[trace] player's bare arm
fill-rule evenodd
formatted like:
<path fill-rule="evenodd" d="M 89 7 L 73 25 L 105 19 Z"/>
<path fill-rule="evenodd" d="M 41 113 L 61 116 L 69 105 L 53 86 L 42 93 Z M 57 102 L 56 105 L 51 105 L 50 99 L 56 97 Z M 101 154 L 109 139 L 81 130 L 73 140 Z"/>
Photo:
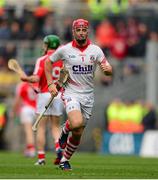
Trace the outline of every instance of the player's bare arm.
<path fill-rule="evenodd" d="M 51 95 L 56 96 L 58 93 L 56 86 L 52 81 L 52 63 L 48 58 L 45 62 L 45 73 L 47 81 L 48 87 L 48 89 L 51 94 Z"/>
<path fill-rule="evenodd" d="M 110 76 L 112 75 L 112 67 L 108 62 L 104 63 L 106 62 L 102 62 L 101 64 L 100 62 L 100 67 L 102 71 L 103 71 L 105 75 Z"/>
<path fill-rule="evenodd" d="M 35 75 L 28 76 L 26 75 L 22 75 L 20 78 L 21 80 L 25 82 L 34 83 L 39 82 L 40 79 L 39 76 Z"/>

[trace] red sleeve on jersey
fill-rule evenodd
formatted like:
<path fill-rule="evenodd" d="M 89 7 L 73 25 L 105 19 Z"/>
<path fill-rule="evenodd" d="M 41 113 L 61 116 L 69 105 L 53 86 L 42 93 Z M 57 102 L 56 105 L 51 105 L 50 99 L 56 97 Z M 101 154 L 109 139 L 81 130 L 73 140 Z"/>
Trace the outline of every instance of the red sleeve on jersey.
<path fill-rule="evenodd" d="M 39 58 L 36 63 L 34 73 L 34 75 L 39 75 L 37 76 L 41 77 L 44 71 L 44 62 L 43 58 Z"/>
<path fill-rule="evenodd" d="M 104 56 L 104 59 L 100 62 L 104 64 L 105 63 L 106 65 L 107 61 L 107 60 Z"/>

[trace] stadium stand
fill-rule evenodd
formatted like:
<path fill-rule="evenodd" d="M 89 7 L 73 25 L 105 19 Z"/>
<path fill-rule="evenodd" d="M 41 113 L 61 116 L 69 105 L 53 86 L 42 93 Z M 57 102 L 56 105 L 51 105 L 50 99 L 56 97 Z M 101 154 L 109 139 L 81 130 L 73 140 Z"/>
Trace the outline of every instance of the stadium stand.
<path fill-rule="evenodd" d="M 158 43 L 158 31 L 157 27 L 158 15 L 158 5 L 157 1 L 151 0 L 133 1 L 135 0 L 123 1 L 119 1 L 123 4 L 117 4 L 112 1 L 107 0 L 101 1 L 104 3 L 99 6 L 95 3 L 102 2 L 96 0 L 83 0 L 75 1 L 69 0 L 65 1 L 51 0 L 44 0 L 40 1 L 26 0 L 21 1 L 17 4 L 15 0 L 1 0 L 0 3 L 0 57 L 0 75 L 0 81 L 1 93 L 4 94 L 7 99 L 8 105 L 10 105 L 15 86 L 19 81 L 18 76 L 7 69 L 7 63 L 10 58 L 16 58 L 20 63 L 22 65 L 32 64 L 36 58 L 40 55 L 40 44 L 41 40 L 46 34 L 53 33 L 59 35 L 65 43 L 71 40 L 71 25 L 73 18 L 81 16 L 89 19 L 92 23 L 91 31 L 93 32 L 92 39 L 100 44 L 103 43 L 102 47 L 105 51 L 114 68 L 114 75 L 113 79 L 102 78 L 95 90 L 96 94 L 96 102 L 92 119 L 92 123 L 88 125 L 89 131 L 86 131 L 86 134 L 80 147 L 81 150 L 95 150 L 94 143 L 89 143 L 94 141 L 91 136 L 94 127 L 98 127 L 102 133 L 105 129 L 105 119 L 104 115 L 105 107 L 117 97 L 123 99 L 123 101 L 138 100 L 146 100 L 146 78 L 147 67 L 146 63 L 147 43 L 150 41 Z M 14 148 L 6 137 L 9 148 L 18 149 L 20 145 L 15 147 Z M 10 123 L 5 130 L 8 138 L 9 132 Z M 103 7 L 98 9 L 98 13 L 96 16 L 94 13 L 98 7 Z M 110 44 L 104 41 L 100 42 L 100 40 L 109 40 Z M 109 36 L 112 39 L 102 38 Z M 142 121 L 145 125 L 146 120 Z M 85 146 L 87 143 L 92 145 Z M 110 29 L 107 28 L 110 23 Z M 127 41 L 127 45 L 123 43 Z M 6 80 L 4 81 L 4 75 Z"/>

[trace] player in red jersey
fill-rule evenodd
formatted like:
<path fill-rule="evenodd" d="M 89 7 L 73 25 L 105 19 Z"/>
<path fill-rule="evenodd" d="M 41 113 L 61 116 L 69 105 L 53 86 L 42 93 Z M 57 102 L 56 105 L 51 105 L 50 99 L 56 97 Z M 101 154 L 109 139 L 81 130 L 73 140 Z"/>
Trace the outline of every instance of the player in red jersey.
<path fill-rule="evenodd" d="M 32 126 L 33 122 L 35 119 L 35 112 L 36 100 L 37 96 L 32 87 L 29 83 L 25 82 L 21 82 L 21 83 L 17 85 L 16 90 L 16 95 L 14 101 L 12 110 L 11 115 L 13 119 L 16 116 L 14 115 L 19 115 L 20 119 L 21 122 L 24 128 L 25 135 L 25 139 L 26 147 L 24 153 L 26 157 L 34 157 L 35 155 L 35 150 L 34 135 L 32 131 Z"/>
<path fill-rule="evenodd" d="M 37 143 L 38 157 L 38 161 L 34 164 L 37 165 L 44 165 L 45 163 L 45 136 L 46 124 L 50 118 L 51 122 L 51 129 L 53 140 L 54 140 L 55 148 L 57 154 L 57 158 L 55 159 L 54 164 L 59 164 L 60 160 L 62 156 L 62 151 L 60 148 L 58 141 L 60 134 L 60 116 L 62 115 L 63 111 L 63 103 L 60 97 L 60 92 L 57 97 L 55 97 L 51 105 L 46 112 L 44 116 L 43 116 L 38 128 L 37 133 Z M 34 83 L 37 82 L 39 83 L 39 91 L 38 95 L 36 112 L 38 115 L 43 112 L 44 108 L 48 101 L 51 96 L 48 90 L 48 87 L 44 70 L 44 67 L 45 61 L 48 57 L 51 54 L 57 49 L 60 44 L 60 40 L 58 36 L 53 35 L 49 35 L 44 38 L 43 43 L 44 41 L 43 46 L 44 54 L 42 57 L 38 58 L 36 63 L 35 68 L 33 75 L 29 76 L 21 76 L 21 80 Z M 56 83 L 59 77 L 61 68 L 63 67 L 63 64 L 61 60 L 59 60 L 54 64 L 52 66 L 52 70 L 53 68 L 52 75 L 52 79 L 54 83 Z"/>

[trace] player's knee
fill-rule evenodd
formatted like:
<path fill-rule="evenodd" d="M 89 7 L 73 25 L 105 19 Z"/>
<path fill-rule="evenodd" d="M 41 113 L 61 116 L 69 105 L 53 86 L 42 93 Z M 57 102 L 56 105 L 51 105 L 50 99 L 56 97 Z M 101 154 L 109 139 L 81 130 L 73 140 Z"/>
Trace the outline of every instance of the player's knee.
<path fill-rule="evenodd" d="M 71 124 L 71 129 L 75 130 L 79 129 L 83 126 L 83 122 L 81 121 L 73 121 Z"/>

